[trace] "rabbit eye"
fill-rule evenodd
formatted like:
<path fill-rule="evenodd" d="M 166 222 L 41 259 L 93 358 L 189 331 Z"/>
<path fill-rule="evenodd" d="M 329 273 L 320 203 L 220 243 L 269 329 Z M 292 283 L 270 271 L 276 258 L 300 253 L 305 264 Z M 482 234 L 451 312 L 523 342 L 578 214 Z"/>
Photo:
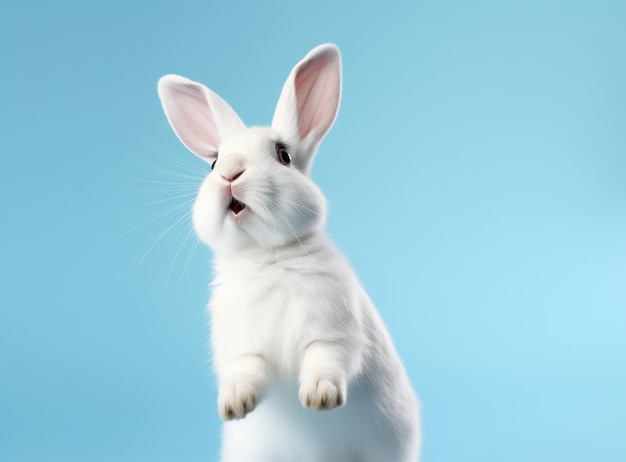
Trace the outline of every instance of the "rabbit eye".
<path fill-rule="evenodd" d="M 217 159 L 213 161 L 211 165 L 211 169 L 214 170 L 217 160 Z"/>
<path fill-rule="evenodd" d="M 276 151 L 278 159 L 283 165 L 289 165 L 291 162 L 291 157 L 287 151 L 284 145 L 280 144 L 276 144 Z"/>

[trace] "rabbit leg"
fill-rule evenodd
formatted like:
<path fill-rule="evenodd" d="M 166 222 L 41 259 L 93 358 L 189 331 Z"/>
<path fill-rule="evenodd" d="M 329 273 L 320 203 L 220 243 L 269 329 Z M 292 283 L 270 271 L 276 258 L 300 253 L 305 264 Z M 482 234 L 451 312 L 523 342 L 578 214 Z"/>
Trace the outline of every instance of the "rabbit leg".
<path fill-rule="evenodd" d="M 227 420 L 243 418 L 256 407 L 268 380 L 268 364 L 261 355 L 251 354 L 240 356 L 224 365 L 220 374 L 218 398 L 218 411 L 222 419 Z"/>
<path fill-rule="evenodd" d="M 348 369 L 345 349 L 335 343 L 318 341 L 309 345 L 305 351 L 301 367 L 299 397 L 303 407 L 318 410 L 327 410 L 342 406 L 346 402 L 347 390 L 347 379 Z"/>

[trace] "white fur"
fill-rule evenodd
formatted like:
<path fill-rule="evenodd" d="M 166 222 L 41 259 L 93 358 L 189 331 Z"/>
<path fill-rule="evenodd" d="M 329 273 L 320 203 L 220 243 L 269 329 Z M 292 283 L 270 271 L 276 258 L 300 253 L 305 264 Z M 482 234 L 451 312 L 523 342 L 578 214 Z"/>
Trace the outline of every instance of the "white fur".
<path fill-rule="evenodd" d="M 164 76 L 159 83 L 159 93 L 168 119 L 182 142 L 192 151 L 216 165 L 201 187 L 193 211 L 194 226 L 200 239 L 212 247 L 215 255 L 215 276 L 210 304 L 214 364 L 219 384 L 218 411 L 224 422 L 222 457 L 223 462 L 417 462 L 420 436 L 417 399 L 383 322 L 344 257 L 322 231 L 327 207 L 323 195 L 308 175 L 317 147 L 333 123 L 339 105 L 341 78 L 339 50 L 332 44 L 316 47 L 293 69 L 281 93 L 271 128 L 246 128 L 231 107 L 208 88 L 178 76 Z M 284 144 L 293 162 L 284 166 L 277 157 L 277 144 Z M 233 197 L 246 205 L 238 214 L 228 207 Z"/>

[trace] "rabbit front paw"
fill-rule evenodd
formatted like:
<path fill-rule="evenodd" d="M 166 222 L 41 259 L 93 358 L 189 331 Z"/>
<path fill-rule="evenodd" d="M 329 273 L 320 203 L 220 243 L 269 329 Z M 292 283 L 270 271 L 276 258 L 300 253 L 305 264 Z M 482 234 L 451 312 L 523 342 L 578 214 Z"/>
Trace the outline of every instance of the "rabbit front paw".
<path fill-rule="evenodd" d="M 316 410 L 330 410 L 341 406 L 345 403 L 346 397 L 346 386 L 345 381 L 333 380 L 326 378 L 318 378 L 309 380 L 301 384 L 299 391 L 299 397 L 302 404 L 305 408 Z"/>
<path fill-rule="evenodd" d="M 232 383 L 222 386 L 218 394 L 218 410 L 220 417 L 224 420 L 240 419 L 244 417 L 255 408 L 259 400 L 260 394 L 258 388 L 248 383 L 242 382 Z"/>

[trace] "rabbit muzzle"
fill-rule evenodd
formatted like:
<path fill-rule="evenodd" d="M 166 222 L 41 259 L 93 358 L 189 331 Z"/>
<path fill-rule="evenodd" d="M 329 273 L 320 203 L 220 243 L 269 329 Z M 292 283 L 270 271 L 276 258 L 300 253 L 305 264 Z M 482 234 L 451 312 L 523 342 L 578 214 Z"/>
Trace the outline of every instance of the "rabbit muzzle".
<path fill-rule="evenodd" d="M 238 179 L 245 171 L 245 165 L 243 156 L 236 154 L 229 154 L 219 158 L 216 162 L 215 168 L 223 180 L 229 183 L 231 183 Z"/>

